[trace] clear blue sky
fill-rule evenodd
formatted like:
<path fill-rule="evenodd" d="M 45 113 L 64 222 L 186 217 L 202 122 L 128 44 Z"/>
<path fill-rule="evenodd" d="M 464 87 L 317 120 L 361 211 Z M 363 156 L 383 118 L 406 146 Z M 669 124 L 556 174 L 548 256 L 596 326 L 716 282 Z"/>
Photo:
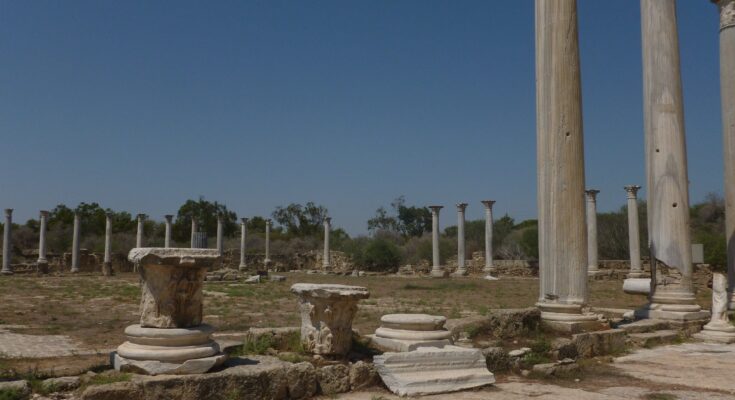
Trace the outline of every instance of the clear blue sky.
<path fill-rule="evenodd" d="M 328 206 L 336 224 L 354 234 L 366 232 L 366 220 L 397 196 L 405 195 L 409 205 L 443 204 L 442 226 L 456 223 L 456 202 L 469 202 L 468 219 L 482 218 L 481 199 L 496 199 L 496 216 L 507 213 L 519 220 L 536 216 L 534 45 L 533 1 L 257 1 L 245 2 L 55 1 L 4 1 L 0 6 L 0 208 L 16 208 L 16 221 L 22 222 L 59 203 L 98 202 L 103 206 L 162 218 L 189 198 L 203 197 L 223 202 L 241 216 L 267 215 L 279 204 L 312 201 Z M 587 186 L 600 189 L 599 210 L 615 210 L 625 202 L 624 184 L 644 183 L 639 1 L 579 1 Z M 722 157 L 719 85 L 717 7 L 704 0 L 678 1 L 691 195 L 693 203 L 710 191 L 722 192 Z"/>

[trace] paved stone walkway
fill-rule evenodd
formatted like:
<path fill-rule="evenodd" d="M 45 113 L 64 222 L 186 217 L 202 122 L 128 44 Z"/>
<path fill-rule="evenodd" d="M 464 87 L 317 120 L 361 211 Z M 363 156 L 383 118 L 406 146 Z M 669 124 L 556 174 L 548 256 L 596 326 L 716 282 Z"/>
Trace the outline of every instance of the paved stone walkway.
<path fill-rule="evenodd" d="M 60 357 L 78 355 L 85 355 L 96 354 L 98 351 L 83 348 L 76 342 L 68 336 L 60 335 L 36 335 L 20 334 L 7 331 L 8 328 L 20 328 L 17 326 L 4 326 L 0 328 L 0 358 L 39 358 Z"/>

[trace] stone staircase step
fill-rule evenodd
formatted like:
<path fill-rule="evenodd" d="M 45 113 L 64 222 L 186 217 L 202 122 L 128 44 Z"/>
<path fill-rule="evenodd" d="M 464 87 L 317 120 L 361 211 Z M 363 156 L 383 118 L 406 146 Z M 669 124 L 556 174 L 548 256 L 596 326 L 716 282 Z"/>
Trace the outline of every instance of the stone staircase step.
<path fill-rule="evenodd" d="M 662 320 L 650 319 L 641 320 L 626 324 L 622 324 L 617 327 L 624 330 L 629 334 L 638 333 L 646 333 L 670 329 L 670 326 L 668 322 Z"/>
<path fill-rule="evenodd" d="M 636 345 L 644 347 L 649 347 L 657 345 L 673 343 L 679 340 L 679 335 L 678 331 L 672 330 L 660 330 L 654 332 L 634 333 L 628 334 L 629 341 Z"/>

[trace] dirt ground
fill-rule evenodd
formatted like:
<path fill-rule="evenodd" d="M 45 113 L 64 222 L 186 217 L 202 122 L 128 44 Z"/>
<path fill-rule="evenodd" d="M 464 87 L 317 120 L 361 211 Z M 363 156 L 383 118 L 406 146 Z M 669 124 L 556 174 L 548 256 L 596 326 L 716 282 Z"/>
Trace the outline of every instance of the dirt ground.
<path fill-rule="evenodd" d="M 387 313 L 404 312 L 437 314 L 452 318 L 489 313 L 492 309 L 529 307 L 534 304 L 538 295 L 538 279 L 506 278 L 496 281 L 488 281 L 477 278 L 466 278 L 439 280 L 426 278 L 384 277 L 358 277 L 285 273 L 287 281 L 256 284 L 214 282 L 205 284 L 205 321 L 220 331 L 243 331 L 253 327 L 298 326 L 300 322 L 296 298 L 288 289 L 295 282 L 332 283 L 367 286 L 371 294 L 370 299 L 362 300 L 353 326 L 364 333 L 371 333 L 378 325 L 380 316 Z M 0 277 L 0 325 L 20 325 L 24 327 L 6 329 L 20 333 L 67 335 L 79 341 L 86 347 L 94 349 L 114 348 L 123 341 L 123 331 L 126 326 L 137 322 L 140 292 L 138 274 L 128 273 L 109 278 L 90 275 L 74 275 L 39 277 L 31 276 Z M 620 281 L 590 281 L 590 305 L 600 307 L 635 308 L 645 304 L 645 297 L 623 294 Z M 701 304 L 708 308 L 710 290 L 702 290 L 698 295 Z"/>

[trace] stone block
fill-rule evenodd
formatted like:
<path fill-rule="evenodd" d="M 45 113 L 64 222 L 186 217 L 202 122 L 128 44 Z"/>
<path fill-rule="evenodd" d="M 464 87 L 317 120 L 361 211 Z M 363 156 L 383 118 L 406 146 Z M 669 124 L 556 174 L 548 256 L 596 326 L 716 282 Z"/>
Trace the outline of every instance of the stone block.
<path fill-rule="evenodd" d="M 65 377 L 62 377 L 45 379 L 41 384 L 43 390 L 49 393 L 54 392 L 61 392 L 73 390 L 80 386 L 80 377 L 76 376 L 69 376 Z"/>
<path fill-rule="evenodd" d="M 340 364 L 318 368 L 316 373 L 318 385 L 323 394 L 329 395 L 348 392 L 350 389 L 350 369 L 347 365 Z"/>
<path fill-rule="evenodd" d="M 625 349 L 626 337 L 626 332 L 621 329 L 612 329 L 608 330 L 576 334 L 571 337 L 576 347 L 578 356 L 584 358 L 588 358 L 602 355 L 617 354 Z"/>
<path fill-rule="evenodd" d="M 452 392 L 479 387 L 494 383 L 494 375 L 488 371 L 485 358 L 479 349 L 469 349 L 453 346 L 447 346 L 442 348 L 421 347 L 414 351 L 402 353 L 387 353 L 374 357 L 374 364 L 382 380 L 391 391 L 401 396 L 423 395 Z"/>
<path fill-rule="evenodd" d="M 13 392 L 15 393 L 16 397 L 7 397 L 11 399 L 24 400 L 29 399 L 31 394 L 31 388 L 29 384 L 26 380 L 18 380 L 16 381 L 0 382 L 0 392 L 4 391 Z"/>
<path fill-rule="evenodd" d="M 351 365 L 349 377 L 350 381 L 350 388 L 353 390 L 358 390 L 379 384 L 380 380 L 378 373 L 373 365 L 362 361 L 358 361 Z"/>
<path fill-rule="evenodd" d="M 286 373 L 286 378 L 289 397 L 293 399 L 306 399 L 310 398 L 316 394 L 318 389 L 316 373 L 316 369 L 311 363 L 303 362 L 294 365 L 289 368 Z"/>
<path fill-rule="evenodd" d="M 494 373 L 508 371 L 511 367 L 511 358 L 508 353 L 501 347 L 489 347 L 482 350 L 482 354 L 485 356 L 487 369 Z"/>

